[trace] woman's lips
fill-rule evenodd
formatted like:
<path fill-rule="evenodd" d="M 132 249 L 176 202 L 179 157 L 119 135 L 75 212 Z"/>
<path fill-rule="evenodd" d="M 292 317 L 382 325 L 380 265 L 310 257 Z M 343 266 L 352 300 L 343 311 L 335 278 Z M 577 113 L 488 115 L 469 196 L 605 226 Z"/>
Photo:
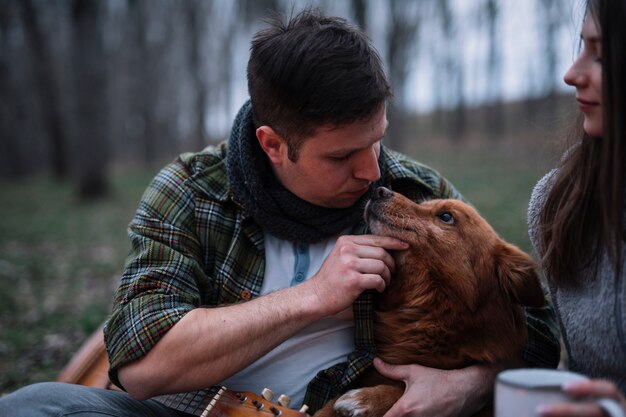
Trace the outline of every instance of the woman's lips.
<path fill-rule="evenodd" d="M 578 98 L 577 97 L 577 101 L 579 104 L 579 108 L 582 112 L 586 112 L 599 105 L 599 103 Z"/>

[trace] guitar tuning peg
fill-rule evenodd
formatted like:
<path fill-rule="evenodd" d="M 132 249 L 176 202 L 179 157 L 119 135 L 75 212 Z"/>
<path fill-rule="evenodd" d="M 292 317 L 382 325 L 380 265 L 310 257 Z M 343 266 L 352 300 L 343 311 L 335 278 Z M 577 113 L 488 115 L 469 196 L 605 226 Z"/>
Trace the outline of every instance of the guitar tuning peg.
<path fill-rule="evenodd" d="M 274 398 L 274 394 L 272 390 L 268 388 L 264 388 L 261 393 L 261 395 L 265 400 L 270 401 Z"/>
<path fill-rule="evenodd" d="M 309 406 L 305 404 L 299 409 L 300 414 L 301 413 L 307 413 L 307 412 L 309 408 Z"/>
<path fill-rule="evenodd" d="M 281 394 L 277 400 L 278 404 L 284 407 L 289 407 L 290 401 L 290 399 L 287 395 Z"/>
<path fill-rule="evenodd" d="M 273 406 L 269 407 L 270 411 L 273 415 L 278 417 L 279 416 L 282 414 L 280 410 Z"/>

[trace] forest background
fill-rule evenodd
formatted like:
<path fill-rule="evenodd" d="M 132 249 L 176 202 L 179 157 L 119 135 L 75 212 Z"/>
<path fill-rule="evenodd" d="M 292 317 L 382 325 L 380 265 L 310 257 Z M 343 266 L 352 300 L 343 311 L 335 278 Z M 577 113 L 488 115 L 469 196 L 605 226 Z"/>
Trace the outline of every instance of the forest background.
<path fill-rule="evenodd" d="M 227 139 L 230 121 L 245 98 L 245 67 L 250 39 L 272 10 L 290 15 L 311 4 L 365 28 L 384 59 L 394 90 L 386 145 L 410 155 L 444 173 L 506 239 L 532 253 L 526 230 L 525 213 L 532 186 L 559 156 L 559 143 L 575 110 L 572 92 L 563 88 L 562 73 L 575 55 L 580 21 L 576 0 L 323 0 L 0 0 L 0 395 L 28 383 L 53 379 L 86 337 L 102 323 L 108 312 L 129 246 L 125 232 L 140 196 L 157 170 L 180 153 L 200 149 Z"/>

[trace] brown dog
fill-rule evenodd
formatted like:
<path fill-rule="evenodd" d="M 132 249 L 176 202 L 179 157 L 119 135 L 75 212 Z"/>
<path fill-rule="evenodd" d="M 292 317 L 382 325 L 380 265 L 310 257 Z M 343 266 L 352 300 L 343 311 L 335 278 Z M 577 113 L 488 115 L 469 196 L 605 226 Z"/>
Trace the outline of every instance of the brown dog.
<path fill-rule="evenodd" d="M 376 302 L 375 339 L 379 357 L 390 364 L 416 364 L 443 369 L 456 369 L 479 363 L 509 363 L 515 360 L 526 343 L 527 337 L 523 306 L 542 307 L 544 298 L 534 262 L 528 255 L 500 238 L 492 228 L 472 207 L 459 200 L 433 200 L 418 204 L 381 186 L 366 207 L 366 220 L 373 234 L 396 237 L 410 244 L 409 250 L 393 253 L 397 270 L 389 286 Z M 360 382 L 367 387 L 350 391 L 317 412 L 316 417 L 344 416 L 349 417 L 381 417 L 402 395 L 404 387 L 383 378 L 372 369 Z"/>

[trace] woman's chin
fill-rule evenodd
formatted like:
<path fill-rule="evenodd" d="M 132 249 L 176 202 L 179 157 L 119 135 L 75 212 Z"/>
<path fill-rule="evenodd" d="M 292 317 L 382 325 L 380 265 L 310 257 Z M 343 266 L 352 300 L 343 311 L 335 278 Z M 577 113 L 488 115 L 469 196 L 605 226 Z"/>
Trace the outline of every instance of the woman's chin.
<path fill-rule="evenodd" d="M 598 123 L 598 122 L 585 119 L 583 126 L 585 133 L 591 137 L 595 137 L 599 138 L 603 136 L 603 130 L 602 123 Z"/>

